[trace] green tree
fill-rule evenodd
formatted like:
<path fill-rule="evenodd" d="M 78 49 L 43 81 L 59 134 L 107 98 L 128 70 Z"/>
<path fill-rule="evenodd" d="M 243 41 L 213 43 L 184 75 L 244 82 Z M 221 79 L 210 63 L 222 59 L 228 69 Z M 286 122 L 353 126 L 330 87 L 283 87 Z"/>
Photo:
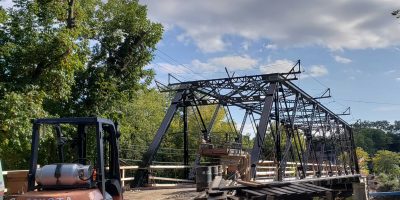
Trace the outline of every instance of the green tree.
<path fill-rule="evenodd" d="M 374 128 L 361 128 L 357 129 L 357 127 L 354 131 L 355 145 L 362 148 L 370 154 L 374 154 L 375 152 L 379 150 L 388 149 L 388 148 L 392 141 L 392 138 L 386 133 L 383 130 Z"/>
<path fill-rule="evenodd" d="M 27 156 L 31 131 L 30 119 L 39 117 L 64 116 L 91 116 L 95 115 L 115 119 L 127 119 L 122 110 L 130 106 L 129 102 L 137 100 L 137 96 L 141 96 L 141 91 L 145 91 L 153 77 L 153 71 L 143 68 L 151 61 L 157 42 L 162 38 L 162 26 L 147 19 L 147 11 L 145 6 L 139 5 L 137 0 L 87 0 L 83 1 L 69 0 L 62 1 L 50 0 L 15 0 L 13 8 L 5 10 L 0 7 L 0 114 L 0 158 L 9 161 L 4 168 L 26 168 Z M 19 161 L 12 161 L 16 158 L 24 158 Z"/>
<path fill-rule="evenodd" d="M 29 160 L 30 155 L 27 150 L 30 149 L 30 140 L 31 126 L 30 119 L 45 116 L 48 114 L 42 108 L 42 97 L 45 94 L 34 91 L 29 91 L 31 92 L 23 93 L 11 92 L 6 94 L 0 101 L 0 143 L 0 157 L 2 160 L 3 165 L 5 169 L 26 169 L 26 164 Z"/>
<path fill-rule="evenodd" d="M 369 173 L 368 167 L 368 163 L 371 159 L 368 153 L 361 148 L 362 147 L 357 147 L 356 149 L 356 153 L 358 160 L 359 165 L 361 172 L 361 174 L 368 175 Z"/>
<path fill-rule="evenodd" d="M 400 185 L 398 177 L 394 176 L 392 176 L 385 174 L 382 173 L 377 176 L 377 177 L 379 184 L 378 189 L 376 189 L 380 192 L 397 191 L 400 189 Z"/>
<path fill-rule="evenodd" d="M 374 156 L 373 160 L 372 158 L 373 164 L 373 168 L 375 173 L 383 173 L 388 175 L 399 176 L 400 174 L 400 155 L 397 153 L 385 150 L 379 150 Z"/>

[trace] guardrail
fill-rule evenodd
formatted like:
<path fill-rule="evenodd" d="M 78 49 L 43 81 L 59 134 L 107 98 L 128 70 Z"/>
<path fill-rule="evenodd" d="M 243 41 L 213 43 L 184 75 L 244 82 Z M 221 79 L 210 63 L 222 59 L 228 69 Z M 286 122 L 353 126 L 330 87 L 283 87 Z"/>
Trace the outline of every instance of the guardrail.
<path fill-rule="evenodd" d="M 126 176 L 126 172 L 129 170 L 135 170 L 139 169 L 139 166 L 122 166 L 120 167 L 121 173 L 121 179 L 122 185 L 124 188 L 126 180 L 127 181 L 131 181 L 134 180 L 134 177 L 128 177 Z M 192 166 L 178 165 L 150 165 L 150 170 L 156 170 L 175 169 L 188 169 L 192 168 Z M 150 174 L 149 179 L 152 180 L 161 180 L 165 181 L 184 182 L 188 183 L 194 181 L 183 179 L 171 178 L 152 176 Z"/>
<path fill-rule="evenodd" d="M 264 177 L 267 179 L 272 178 L 275 174 L 275 170 L 276 166 L 275 166 L 273 161 L 260 161 L 257 167 L 257 177 L 262 178 L 260 177 Z M 135 177 L 127 176 L 127 172 L 132 171 L 136 171 L 140 167 L 135 165 L 133 166 L 120 166 L 121 174 L 121 180 L 123 188 L 127 182 L 134 180 Z M 150 165 L 149 170 L 178 170 L 189 169 L 193 166 L 178 165 Z M 181 183 L 194 183 L 194 181 L 192 180 L 173 178 L 149 175 L 149 180 L 154 180 L 174 182 Z M 296 167 L 299 163 L 288 162 L 286 168 L 285 174 L 289 176 L 292 175 L 292 177 L 296 176 Z M 310 163 L 306 165 L 313 169 L 308 169 L 306 173 L 307 173 L 307 177 L 314 177 L 316 173 L 316 164 Z M 3 171 L 1 175 L 6 176 L 10 172 L 28 172 L 28 170 L 12 170 L 10 171 Z M 323 165 L 322 175 L 328 176 L 328 170 L 329 166 L 326 164 Z M 338 170 L 339 166 L 335 165 L 330 166 L 335 169 L 332 171 L 334 175 L 338 175 Z M 152 184 L 152 186 L 169 186 L 172 184 Z M 7 189 L 7 182 L 6 187 Z"/>

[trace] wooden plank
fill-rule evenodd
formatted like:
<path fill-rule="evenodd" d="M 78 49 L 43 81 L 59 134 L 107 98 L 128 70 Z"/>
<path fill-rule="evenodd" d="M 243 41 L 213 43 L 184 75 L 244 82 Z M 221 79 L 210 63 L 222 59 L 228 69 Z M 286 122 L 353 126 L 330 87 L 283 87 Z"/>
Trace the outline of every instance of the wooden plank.
<path fill-rule="evenodd" d="M 146 184 L 145 186 L 153 189 L 168 188 L 192 188 L 196 186 L 192 184 L 170 184 L 166 183 L 168 184 L 162 184 L 154 183 L 152 184 Z M 147 188 L 143 188 L 141 189 L 145 189 Z"/>
<path fill-rule="evenodd" d="M 129 181 L 134 180 L 134 177 L 128 177 L 124 178 L 121 178 L 121 181 Z"/>
<path fill-rule="evenodd" d="M 310 190 L 306 188 L 300 187 L 297 185 L 296 185 L 293 184 L 289 186 L 292 188 L 293 188 L 303 191 L 311 193 L 312 193 L 316 192 L 314 190 Z"/>
<path fill-rule="evenodd" d="M 230 200 L 240 200 L 240 198 L 232 195 L 227 195 L 227 199 Z"/>
<path fill-rule="evenodd" d="M 194 181 L 193 180 L 181 179 L 171 178 L 159 177 L 153 176 L 149 176 L 149 179 L 156 180 L 170 181 L 179 182 L 194 183 Z"/>
<path fill-rule="evenodd" d="M 303 183 L 303 185 L 304 185 L 315 188 L 319 189 L 323 191 L 333 191 L 331 189 L 319 186 L 309 183 Z"/>
<path fill-rule="evenodd" d="M 294 188 L 293 189 L 290 185 L 288 186 L 282 187 L 282 189 L 290 190 L 295 192 L 299 194 L 301 194 L 308 193 L 303 190 L 301 190 Z"/>
<path fill-rule="evenodd" d="M 259 176 L 271 175 L 275 175 L 275 172 L 273 171 L 263 171 L 259 172 L 256 172 L 256 175 Z M 285 171 L 285 174 L 293 174 L 296 172 L 294 171 Z"/>
<path fill-rule="evenodd" d="M 211 185 L 211 188 L 218 188 L 222 180 L 222 176 L 216 176 Z"/>
<path fill-rule="evenodd" d="M 306 186 L 303 184 L 292 184 L 300 188 L 306 189 L 314 192 L 322 192 L 320 191 L 322 190 L 318 189 L 312 187 Z"/>
<path fill-rule="evenodd" d="M 180 165 L 150 165 L 150 169 L 179 169 L 192 168 L 192 166 Z"/>
<path fill-rule="evenodd" d="M 280 194 L 276 193 L 275 193 L 271 191 L 267 188 L 262 188 L 262 189 L 264 192 L 265 193 L 268 195 L 272 196 L 276 196 Z"/>
<path fill-rule="evenodd" d="M 285 195 L 285 193 L 277 190 L 274 190 L 274 188 L 263 188 L 263 190 L 273 193 L 275 193 L 277 197 L 279 195 L 280 196 L 281 195 Z"/>
<path fill-rule="evenodd" d="M 284 193 L 286 195 L 293 194 L 297 193 L 295 192 L 283 189 L 278 187 L 273 187 L 275 188 L 270 188 L 273 189 L 275 191 L 280 191 Z"/>
<path fill-rule="evenodd" d="M 257 182 L 251 181 L 247 181 L 237 180 L 236 182 L 243 185 L 252 187 L 257 188 L 261 187 L 265 187 L 265 185 Z"/>
<path fill-rule="evenodd" d="M 261 196 L 265 196 L 267 194 L 262 193 L 249 189 L 242 189 L 243 192 L 256 196 L 259 196 L 257 197 Z"/>

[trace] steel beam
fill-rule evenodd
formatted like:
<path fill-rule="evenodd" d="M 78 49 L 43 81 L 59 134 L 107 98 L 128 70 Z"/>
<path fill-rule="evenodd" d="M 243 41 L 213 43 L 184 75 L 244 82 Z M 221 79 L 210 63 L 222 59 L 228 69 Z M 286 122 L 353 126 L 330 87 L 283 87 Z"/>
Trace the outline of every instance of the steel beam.
<path fill-rule="evenodd" d="M 251 154 L 251 177 L 254 178 L 256 177 L 256 166 L 259 160 L 260 155 L 263 144 L 264 146 L 264 141 L 266 132 L 268 125 L 269 120 L 272 109 L 272 106 L 274 102 L 274 98 L 278 84 L 276 82 L 272 82 L 269 86 L 267 93 L 266 91 L 266 96 L 259 124 L 257 133 Z"/>
<path fill-rule="evenodd" d="M 147 182 L 148 174 L 148 169 L 156 154 L 158 149 L 159 149 L 161 142 L 167 131 L 178 108 L 178 107 L 183 95 L 183 90 L 176 92 L 174 99 L 173 97 L 173 99 L 169 108 L 152 142 L 143 156 L 142 161 L 139 166 L 139 168 L 136 172 L 133 184 L 134 187 L 138 187 L 143 186 L 143 184 Z"/>
<path fill-rule="evenodd" d="M 188 137 L 188 121 L 187 108 L 185 105 L 183 108 L 183 129 L 184 147 L 184 165 L 187 166 L 189 165 L 189 154 Z M 189 172 L 187 168 L 185 168 L 184 173 L 185 173 L 184 177 L 188 178 Z"/>

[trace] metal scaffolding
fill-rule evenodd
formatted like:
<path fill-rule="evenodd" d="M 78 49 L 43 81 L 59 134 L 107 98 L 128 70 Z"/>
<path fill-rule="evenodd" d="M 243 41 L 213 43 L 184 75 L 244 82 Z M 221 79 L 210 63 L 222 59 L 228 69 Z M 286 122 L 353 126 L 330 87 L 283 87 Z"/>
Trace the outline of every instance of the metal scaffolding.
<path fill-rule="evenodd" d="M 143 156 L 143 161 L 135 176 L 134 186 L 141 186 L 146 181 L 147 169 L 150 165 L 171 122 L 178 109 L 182 106 L 185 120 L 184 131 L 185 143 L 183 148 L 187 149 L 187 107 L 197 108 L 204 105 L 216 105 L 216 114 L 221 107 L 237 107 L 244 110 L 245 114 L 240 128 L 237 132 L 240 143 L 243 127 L 248 119 L 256 126 L 254 145 L 251 151 L 251 176 L 256 179 L 256 172 L 257 164 L 263 156 L 264 148 L 267 148 L 265 143 L 266 137 L 272 141 L 272 154 L 271 158 L 276 164 L 276 181 L 284 181 L 286 164 L 290 161 L 295 161 L 298 165 L 299 179 L 305 178 L 309 163 L 316 163 L 317 176 L 321 174 L 323 164 L 328 167 L 328 172 L 332 175 L 333 165 L 340 174 L 359 174 L 359 169 L 355 149 L 352 129 L 348 123 L 316 100 L 331 94 L 329 90 L 321 97 L 314 98 L 292 83 L 300 72 L 300 61 L 298 61 L 289 73 L 279 73 L 193 81 L 172 83 L 158 87 L 164 92 L 175 92 L 174 97 L 164 119 L 147 151 Z M 211 142 L 210 132 L 215 120 L 215 115 L 209 124 L 205 124 L 200 114 L 200 119 L 203 126 L 203 133 L 204 141 Z M 184 159 L 185 164 L 189 163 L 187 155 Z"/>

